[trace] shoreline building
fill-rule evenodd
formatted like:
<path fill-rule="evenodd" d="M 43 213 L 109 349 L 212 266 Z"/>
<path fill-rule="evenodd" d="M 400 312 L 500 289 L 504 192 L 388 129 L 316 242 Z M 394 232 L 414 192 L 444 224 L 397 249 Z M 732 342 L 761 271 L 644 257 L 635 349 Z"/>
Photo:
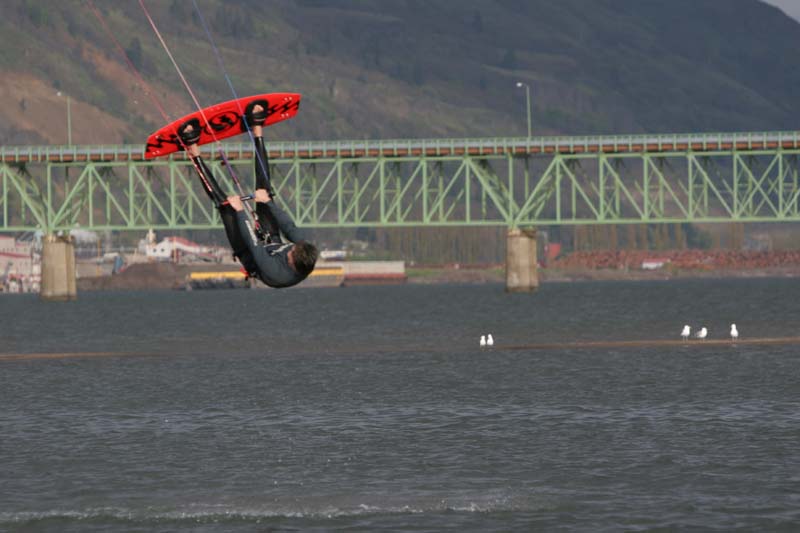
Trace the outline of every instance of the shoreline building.
<path fill-rule="evenodd" d="M 41 284 L 41 258 L 40 254 L 32 242 L 17 241 L 14 237 L 0 235 L 0 291 L 12 293 L 29 292 L 39 292 Z"/>

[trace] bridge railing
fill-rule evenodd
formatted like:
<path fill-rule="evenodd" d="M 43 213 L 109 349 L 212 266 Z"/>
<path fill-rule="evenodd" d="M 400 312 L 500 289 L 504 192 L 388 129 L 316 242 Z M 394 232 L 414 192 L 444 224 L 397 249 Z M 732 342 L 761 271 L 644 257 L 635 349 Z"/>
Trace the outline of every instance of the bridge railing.
<path fill-rule="evenodd" d="M 441 155 L 470 153 L 517 154 L 598 152 L 614 153 L 637 152 L 731 150 L 749 150 L 780 147 L 800 148 L 800 131 L 778 131 L 771 132 L 653 134 L 601 136 L 562 136 L 423 139 L 288 141 L 269 142 L 269 151 L 278 157 L 301 158 L 370 156 L 399 157 L 410 155 Z M 0 161 L 8 163 L 17 162 L 62 162 L 88 160 L 115 161 L 144 160 L 144 145 L 8 146 L 0 147 Z M 221 143 L 228 157 L 251 157 L 252 145 L 248 142 Z M 212 144 L 201 148 L 207 153 L 215 153 L 219 148 Z M 183 158 L 183 153 L 172 157 Z"/>

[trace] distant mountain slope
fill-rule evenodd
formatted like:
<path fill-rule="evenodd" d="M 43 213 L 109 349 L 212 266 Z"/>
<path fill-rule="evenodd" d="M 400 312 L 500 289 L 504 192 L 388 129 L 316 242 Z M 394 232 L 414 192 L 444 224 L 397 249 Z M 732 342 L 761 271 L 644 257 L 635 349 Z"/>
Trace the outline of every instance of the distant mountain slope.
<path fill-rule="evenodd" d="M 296 139 L 498 136 L 526 134 L 525 95 L 516 85 L 517 80 L 531 85 L 534 134 L 571 134 L 794 129 L 800 105 L 795 94 L 800 78 L 800 24 L 776 8 L 755 0 L 558 0 L 437 0 L 277 0 L 200 0 L 199 5 L 239 95 L 268 91 L 297 90 L 306 96 L 299 117 L 270 130 L 275 138 Z M 140 142 L 164 121 L 84 1 L 8 0 L 0 3 L 0 98 L 0 145 L 66 142 L 66 94 L 70 95 L 73 143 L 85 144 Z M 103 17 L 172 118 L 190 111 L 194 106 L 136 2 L 97 2 Z M 202 104 L 209 104 L 232 96 L 191 2 L 172 0 L 146 3 Z"/>

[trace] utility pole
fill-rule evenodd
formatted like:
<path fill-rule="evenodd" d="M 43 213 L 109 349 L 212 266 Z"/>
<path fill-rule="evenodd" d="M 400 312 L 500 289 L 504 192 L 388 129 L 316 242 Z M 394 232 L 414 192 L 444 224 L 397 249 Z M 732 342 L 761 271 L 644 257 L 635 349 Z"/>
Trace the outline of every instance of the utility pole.
<path fill-rule="evenodd" d="M 67 110 L 67 143 L 70 147 L 72 144 L 71 119 L 71 97 L 67 94 L 63 94 L 66 98 Z M 63 96 L 61 91 L 57 91 L 57 96 Z"/>
<path fill-rule="evenodd" d="M 530 92 L 530 88 L 528 84 L 521 82 L 517 82 L 516 87 L 520 88 L 524 86 L 526 91 L 527 120 L 527 127 L 528 139 L 530 139 L 532 134 L 531 125 L 531 111 Z"/>

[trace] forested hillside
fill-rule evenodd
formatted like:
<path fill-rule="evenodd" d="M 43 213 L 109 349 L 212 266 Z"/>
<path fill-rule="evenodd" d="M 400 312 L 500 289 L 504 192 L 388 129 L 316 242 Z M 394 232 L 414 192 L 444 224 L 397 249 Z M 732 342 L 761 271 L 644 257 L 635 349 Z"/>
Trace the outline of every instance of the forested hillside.
<path fill-rule="evenodd" d="M 800 105 L 795 93 L 800 79 L 800 25 L 775 8 L 754 0 L 463 0 L 458 1 L 380 0 L 198 0 L 199 14 L 189 0 L 150 0 L 145 3 L 201 103 L 208 104 L 231 97 L 226 73 L 238 94 L 291 90 L 305 94 L 300 116 L 269 131 L 281 139 L 322 139 L 495 136 L 526 135 L 525 93 L 515 85 L 518 80 L 531 85 L 533 134 L 567 134 L 794 129 Z M 114 41 L 121 45 L 171 118 L 193 110 L 193 103 L 136 1 L 95 1 L 103 20 L 97 20 L 86 1 L 6 0 L 0 4 L 0 96 L 0 144 L 66 143 L 66 98 L 69 94 L 73 143 L 138 143 L 165 121 L 128 67 Z M 200 21 L 205 19 L 225 65 L 222 71 Z"/>

